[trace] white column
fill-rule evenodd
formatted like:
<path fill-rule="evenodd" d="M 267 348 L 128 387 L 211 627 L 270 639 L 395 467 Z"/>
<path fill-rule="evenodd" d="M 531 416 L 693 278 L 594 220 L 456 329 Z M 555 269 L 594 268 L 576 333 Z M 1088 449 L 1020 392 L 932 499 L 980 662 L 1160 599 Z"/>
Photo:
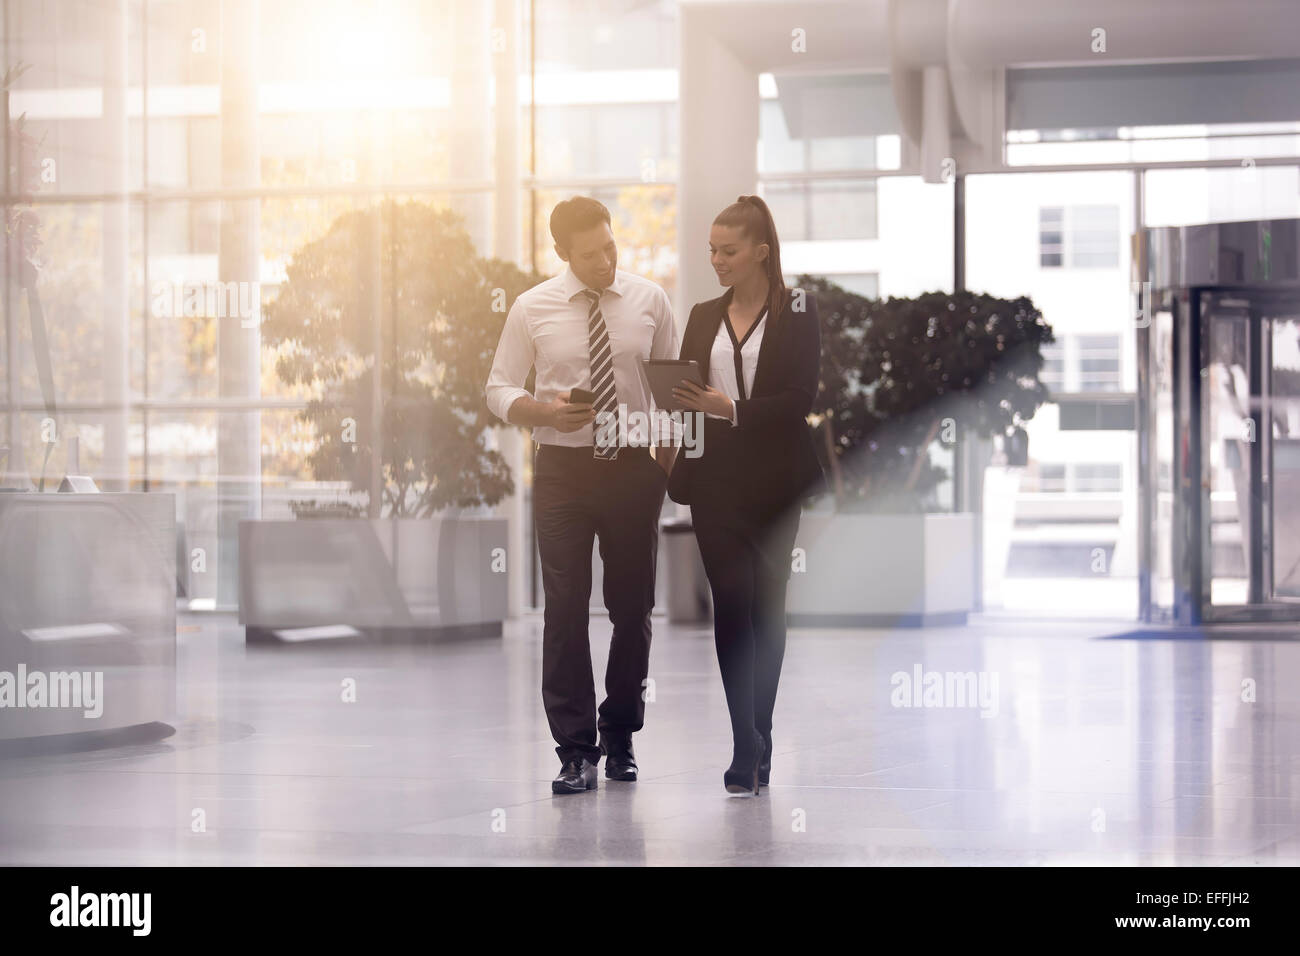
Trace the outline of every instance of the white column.
<path fill-rule="evenodd" d="M 924 182 L 937 183 L 945 181 L 943 166 L 944 161 L 952 156 L 951 133 L 949 126 L 950 102 L 948 92 L 948 72 L 943 66 L 932 65 L 922 68 L 922 126 L 920 166 Z"/>
<path fill-rule="evenodd" d="M 260 155 L 258 139 L 258 0 L 225 0 L 222 7 L 220 118 L 222 186 L 229 188 L 251 188 L 260 185 Z M 219 567 L 217 608 L 235 608 L 238 595 L 238 521 L 260 515 L 260 412 L 246 411 L 218 411 L 218 503 Z M 218 394 L 221 399 L 258 399 L 260 392 L 260 312 L 246 325 L 237 308 L 228 307 L 217 321 Z M 218 278 L 221 283 L 260 283 L 260 202 L 255 199 L 223 200 L 219 242 Z"/>
<path fill-rule="evenodd" d="M 759 128 L 758 72 L 744 63 L 702 21 L 697 10 L 684 4 L 680 9 L 680 42 L 681 58 L 679 100 L 681 165 L 678 183 L 678 229 L 679 279 L 675 309 L 679 327 L 683 327 L 692 305 L 721 294 L 707 254 L 710 227 L 717 214 L 740 195 L 757 192 L 757 148 Z"/>
<path fill-rule="evenodd" d="M 490 120 L 489 78 L 492 68 L 490 57 L 490 5 L 479 0 L 452 0 L 453 35 L 457 38 L 453 46 L 450 80 L 449 140 L 453 145 L 449 155 L 451 181 L 485 179 L 489 168 Z M 452 208 L 462 215 L 477 252 L 482 256 L 491 251 L 486 248 L 492 237 L 492 221 L 488 213 L 488 197 L 481 194 L 455 194 L 451 201 Z"/>
<path fill-rule="evenodd" d="M 104 193 L 118 198 L 105 200 L 102 207 L 102 291 L 104 442 L 99 488 L 105 491 L 127 491 L 129 486 L 129 459 L 127 450 L 129 369 L 128 358 L 129 329 L 128 308 L 128 168 L 129 158 L 126 104 L 128 29 L 126 0 L 112 0 L 105 15 L 102 139 L 104 162 Z M 51 458 L 50 476 L 57 483 L 65 466 L 61 452 Z M 60 434 L 61 442 L 69 436 Z"/>
<path fill-rule="evenodd" d="M 521 236 L 520 207 L 522 171 L 520 160 L 518 83 L 521 64 L 518 0 L 493 0 L 489 47 L 493 71 L 495 136 L 494 153 L 494 214 L 492 255 L 520 265 Z M 517 617 L 524 612 L 531 565 L 530 536 L 526 521 L 524 485 L 531 446 L 527 433 L 519 429 L 506 427 L 496 431 L 497 446 L 510 468 L 516 491 L 497 506 L 496 515 L 508 519 L 507 559 L 508 591 L 508 617 Z"/>
<path fill-rule="evenodd" d="M 518 10 L 516 0 L 494 0 L 491 42 L 495 97 L 495 158 L 494 237 L 492 254 L 501 259 L 518 263 L 520 244 L 520 201 L 521 185 L 518 82 L 520 61 L 519 50 Z"/>

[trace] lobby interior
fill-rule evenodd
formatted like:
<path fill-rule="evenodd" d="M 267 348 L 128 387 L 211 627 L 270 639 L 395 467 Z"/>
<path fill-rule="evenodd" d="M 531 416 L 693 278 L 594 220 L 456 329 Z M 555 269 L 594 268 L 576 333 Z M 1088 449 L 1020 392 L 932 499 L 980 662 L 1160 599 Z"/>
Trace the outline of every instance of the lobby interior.
<path fill-rule="evenodd" d="M 1245 0 L 1185 17 L 1178 1 L 1016 4 L 1006 0 L 390 0 L 367 5 L 299 0 L 10 0 L 3 7 L 7 241 L 0 439 L 0 864 L 22 866 L 741 865 L 1244 866 L 1300 864 L 1300 608 L 1300 99 L 1300 8 L 1273 0 Z M 806 510 L 793 559 L 789 638 L 777 707 L 771 785 L 753 800 L 730 797 L 720 784 L 732 745 L 704 574 L 686 508 L 664 502 L 645 723 L 635 740 L 639 779 L 565 797 L 550 792 L 558 765 L 540 691 L 544 595 L 534 529 L 530 435 L 489 416 L 481 392 L 508 300 L 561 268 L 546 223 L 561 198 L 590 194 L 610 207 L 621 266 L 668 291 L 680 332 L 693 305 L 719 293 L 706 242 L 717 211 L 743 193 L 763 194 L 777 218 L 787 282 L 816 290 L 824 324 L 819 429 L 835 491 Z M 916 403 L 907 479 L 887 506 L 872 489 L 900 473 L 859 430 L 832 426 L 877 415 L 853 383 L 892 387 L 866 356 L 873 332 L 935 302 L 1017 312 L 1055 336 L 1033 346 L 1028 376 Z M 100 715 L 30 702 L 18 670 L 101 674 Z M 612 635 L 594 554 L 590 655 L 599 689 Z M 976 395 L 1007 401 L 995 428 L 961 417 Z"/>

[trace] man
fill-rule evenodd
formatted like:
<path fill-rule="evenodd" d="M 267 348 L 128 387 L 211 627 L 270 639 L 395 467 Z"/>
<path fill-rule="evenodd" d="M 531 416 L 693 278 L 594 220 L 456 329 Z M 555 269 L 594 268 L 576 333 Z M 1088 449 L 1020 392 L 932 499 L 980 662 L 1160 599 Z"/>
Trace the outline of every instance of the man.
<path fill-rule="evenodd" d="M 652 458 L 648 447 L 608 442 L 610 416 L 651 412 L 652 398 L 639 368 L 640 360 L 677 358 L 678 341 L 668 296 L 656 283 L 617 269 L 617 252 L 607 208 L 592 198 L 576 197 L 559 203 L 549 220 L 556 251 L 567 270 L 520 295 L 509 311 L 485 390 L 489 409 L 504 421 L 532 428 L 536 447 L 533 502 L 545 597 L 541 694 L 562 767 L 552 784 L 552 793 L 569 794 L 597 788 L 596 765 L 603 752 L 607 778 L 633 782 L 638 774 L 631 737 L 644 723 L 643 683 L 648 671 L 659 518 L 672 451 Z M 588 633 L 593 541 L 597 539 L 604 570 L 604 599 L 613 628 L 605 682 L 606 697 L 597 711 Z M 535 366 L 535 394 L 530 395 L 522 385 Z M 594 394 L 588 401 L 569 401 L 578 387 Z"/>

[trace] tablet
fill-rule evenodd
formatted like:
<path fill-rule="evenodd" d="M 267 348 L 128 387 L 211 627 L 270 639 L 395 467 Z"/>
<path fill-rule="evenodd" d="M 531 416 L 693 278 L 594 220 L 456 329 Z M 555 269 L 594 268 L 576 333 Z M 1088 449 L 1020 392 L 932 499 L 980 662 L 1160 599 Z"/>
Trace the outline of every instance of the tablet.
<path fill-rule="evenodd" d="M 681 404 L 673 394 L 673 390 L 683 379 L 692 381 L 702 386 L 704 385 L 698 362 L 694 360 L 649 360 L 641 359 L 641 368 L 649 384 L 657 407 L 669 411 L 684 410 L 685 406 Z"/>

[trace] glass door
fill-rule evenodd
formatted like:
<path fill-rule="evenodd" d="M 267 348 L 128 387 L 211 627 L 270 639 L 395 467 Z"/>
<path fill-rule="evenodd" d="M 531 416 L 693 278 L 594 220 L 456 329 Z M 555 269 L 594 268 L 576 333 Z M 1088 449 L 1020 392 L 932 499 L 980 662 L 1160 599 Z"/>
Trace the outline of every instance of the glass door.
<path fill-rule="evenodd" d="M 1173 622 L 1175 615 L 1174 537 L 1175 527 L 1175 360 L 1174 345 L 1175 323 L 1171 309 L 1150 303 L 1146 307 L 1152 309 L 1149 322 L 1140 323 L 1138 330 L 1139 464 L 1139 552 L 1140 556 L 1139 605 L 1142 619 L 1151 622 Z"/>
<path fill-rule="evenodd" d="M 1200 296 L 1201 516 L 1199 576 L 1202 614 L 1204 621 L 1300 620 L 1300 304 L 1295 297 L 1255 291 L 1201 291 Z"/>
<path fill-rule="evenodd" d="M 1266 317 L 1268 357 L 1264 365 L 1268 373 L 1267 410 L 1270 425 L 1267 462 L 1270 473 L 1271 561 L 1265 570 L 1267 591 L 1274 602 L 1300 602 L 1300 308 L 1280 309 Z"/>
<path fill-rule="evenodd" d="M 1258 568 L 1252 559 L 1263 542 L 1256 540 L 1252 509 L 1260 500 L 1254 483 L 1260 477 L 1256 459 L 1259 446 L 1259 402 L 1258 373 L 1251 360 L 1252 331 L 1249 299 L 1235 295 L 1208 293 L 1202 298 L 1202 319 L 1208 331 L 1203 340 L 1206 361 L 1202 364 L 1202 461 L 1204 497 L 1202 502 L 1204 589 L 1202 593 L 1207 607 L 1237 607 L 1259 602 Z"/>

